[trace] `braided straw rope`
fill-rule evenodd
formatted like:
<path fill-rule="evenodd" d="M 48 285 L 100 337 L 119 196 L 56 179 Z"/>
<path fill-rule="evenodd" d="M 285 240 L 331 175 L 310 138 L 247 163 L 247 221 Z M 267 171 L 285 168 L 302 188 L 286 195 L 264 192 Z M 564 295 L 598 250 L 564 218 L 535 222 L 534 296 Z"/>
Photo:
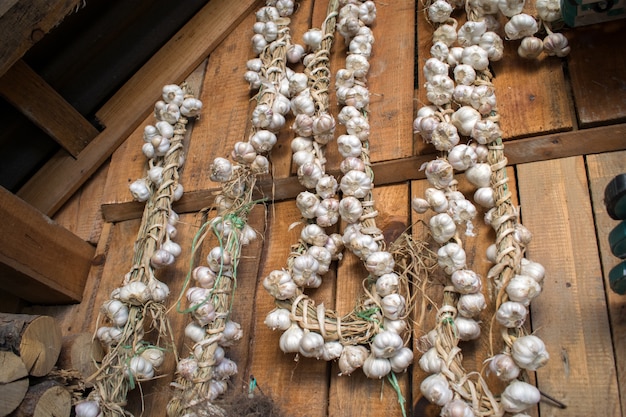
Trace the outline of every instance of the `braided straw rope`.
<path fill-rule="evenodd" d="M 123 409 L 126 404 L 128 391 L 134 387 L 134 380 L 128 376 L 128 366 L 130 359 L 147 347 L 143 337 L 146 320 L 149 319 L 151 327 L 157 331 L 155 346 L 162 346 L 161 338 L 168 337 L 168 341 L 164 347 L 175 350 L 175 345 L 171 339 L 172 334 L 164 303 L 149 300 L 146 304 L 129 305 L 129 317 L 123 329 L 121 340 L 107 352 L 98 371 L 89 379 L 94 379 L 95 390 L 90 394 L 90 398 L 98 401 L 104 416 L 124 416 L 130 414 Z M 139 231 L 134 246 L 133 263 L 125 281 L 130 282 L 138 281 L 147 285 L 154 276 L 154 269 L 150 262 L 152 256 L 166 239 L 166 227 L 171 211 L 174 191 L 178 185 L 180 164 L 184 151 L 183 141 L 188 119 L 181 115 L 174 127 L 174 134 L 170 141 L 170 147 L 164 156 L 155 162 L 163 167 L 163 181 L 156 189 L 152 189 L 151 195 L 145 206 Z M 191 94 L 186 85 L 181 86 L 187 95 Z"/>

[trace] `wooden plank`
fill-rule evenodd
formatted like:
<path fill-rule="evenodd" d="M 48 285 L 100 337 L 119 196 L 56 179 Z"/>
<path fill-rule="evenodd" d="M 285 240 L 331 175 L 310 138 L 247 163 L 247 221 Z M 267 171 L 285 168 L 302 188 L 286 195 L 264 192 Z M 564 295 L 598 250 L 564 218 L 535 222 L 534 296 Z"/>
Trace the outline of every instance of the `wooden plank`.
<path fill-rule="evenodd" d="M 0 79 L 0 94 L 36 125 L 44 131 L 72 156 L 76 157 L 94 137 L 98 135 L 99 131 L 44 80 L 23 61 L 19 59 Z"/>
<path fill-rule="evenodd" d="M 490 357 L 490 344 L 493 340 L 493 353 L 498 353 L 504 345 L 497 332 L 490 341 L 489 326 L 495 311 L 494 301 L 490 296 L 489 284 L 486 277 L 492 264 L 486 258 L 487 247 L 495 241 L 495 231 L 482 221 L 486 210 L 477 205 L 477 215 L 473 222 L 475 237 L 469 237 L 461 234 L 460 238 L 467 256 L 467 266 L 483 278 L 483 290 L 487 303 L 487 308 L 477 317 L 481 324 L 481 338 L 473 342 L 461 342 L 459 346 L 462 350 L 464 368 L 468 373 L 474 371 L 481 372 L 484 365 L 484 360 Z M 438 309 L 442 306 L 443 296 L 443 288 L 450 279 L 439 267 L 429 277 L 429 283 L 416 290 L 418 294 L 416 306 L 414 333 L 417 347 L 419 338 L 427 334 L 435 326 Z M 413 414 L 434 417 L 439 415 L 440 408 L 430 403 L 420 392 L 420 383 L 428 375 L 417 364 L 422 353 L 416 348 L 414 365 L 412 373 Z M 474 186 L 466 180 L 464 175 L 458 175 L 459 184 L 457 188 L 463 193 L 468 200 L 473 201 Z M 411 182 L 411 196 L 423 198 L 425 190 L 431 186 L 425 179 Z M 509 180 L 508 184 L 513 196 L 513 204 L 517 204 L 516 195 L 516 186 L 513 167 L 508 167 L 507 172 Z M 435 213 L 430 211 L 422 215 L 412 212 L 412 224 L 421 221 L 427 222 Z M 486 378 L 494 394 L 499 394 L 505 387 L 494 378 Z M 415 227 L 414 236 L 423 240 L 425 231 L 418 223 Z M 440 245 L 430 240 L 429 245 L 430 250 L 437 251 Z M 483 371 L 483 378 L 487 375 Z"/>
<path fill-rule="evenodd" d="M 257 284 L 257 294 L 254 315 L 255 324 L 249 362 L 249 371 L 257 380 L 260 387 L 265 394 L 270 396 L 286 415 L 301 415 L 305 406 L 307 417 L 327 417 L 328 379 L 328 367 L 325 361 L 304 358 L 294 361 L 295 354 L 284 354 L 279 347 L 279 338 L 283 332 L 270 330 L 264 323 L 265 317 L 274 307 L 274 301 L 264 288 L 262 284 L 263 279 L 273 270 L 284 268 L 291 245 L 297 242 L 301 227 L 288 230 L 291 223 L 301 220 L 301 215 L 293 201 L 278 202 L 271 206 L 268 213 L 259 273 Z M 333 308 L 334 290 L 334 280 L 331 272 L 324 279 L 321 287 L 309 294 L 319 302 L 324 302 L 327 308 Z"/>
<path fill-rule="evenodd" d="M 569 158 L 517 165 L 518 183 L 523 221 L 533 234 L 533 239 L 527 250 L 528 258 L 544 265 L 547 271 L 541 296 L 534 300 L 531 307 L 532 326 L 536 334 L 544 340 L 551 358 L 546 366 L 537 371 L 538 388 L 565 403 L 568 409 L 561 411 L 546 403 L 540 404 L 540 414 L 569 415 L 620 415 L 617 383 L 602 273 L 600 265 L 587 180 L 583 157 Z"/>
<path fill-rule="evenodd" d="M 104 187 L 109 169 L 109 163 L 105 163 L 96 172 L 63 206 L 53 217 L 56 222 L 70 231 L 82 239 L 94 245 L 98 244 L 102 232 L 104 220 L 101 208 L 103 196 Z"/>
<path fill-rule="evenodd" d="M 46 34 L 82 3 L 82 0 L 39 0 L 23 1 L 14 0 L 1 3 L 0 8 L 0 40 L 0 77 L 16 62 L 37 42 Z"/>
<path fill-rule="evenodd" d="M 587 154 L 626 149 L 626 124 L 605 126 L 507 141 L 505 153 L 510 165 Z M 373 163 L 377 186 L 424 178 L 424 173 L 420 169 L 422 164 L 432 159 L 432 153 L 417 156 Z M 271 196 L 276 201 L 295 198 L 302 188 L 295 177 L 262 180 L 259 184 L 264 195 Z M 134 202 L 114 202 L 109 200 L 101 206 L 106 221 L 119 221 L 139 217 L 142 212 L 142 204 Z M 197 211 L 212 201 L 216 188 L 207 187 L 190 192 L 185 183 L 186 189 L 185 195 L 175 206 L 179 212 Z M 335 175 L 339 171 L 329 171 Z"/>
<path fill-rule="evenodd" d="M 386 378 L 380 380 L 368 379 L 360 368 L 349 376 L 339 376 L 339 369 L 336 363 L 333 363 L 330 385 L 329 408 L 329 416 L 335 417 L 344 416 L 383 415 L 391 417 L 402 416 L 402 411 L 398 403 L 398 396 Z M 375 207 L 380 213 L 376 220 L 376 225 L 384 231 L 386 244 L 391 244 L 409 225 L 409 201 L 408 188 L 406 184 L 375 188 L 374 195 Z M 337 272 L 336 307 L 337 312 L 342 316 L 349 313 L 355 306 L 358 299 L 363 296 L 363 289 L 362 282 L 368 274 L 361 260 L 346 250 Z M 399 386 L 403 396 L 409 399 L 409 374 L 405 373 L 397 376 Z"/>
<path fill-rule="evenodd" d="M 613 220 L 608 216 L 604 202 L 604 191 L 607 185 L 615 176 L 626 172 L 626 151 L 587 156 L 586 160 L 589 179 L 589 188 L 591 193 L 596 230 L 600 253 L 609 313 L 609 318 L 613 339 L 613 351 L 615 352 L 616 374 L 618 381 L 620 402 L 622 415 L 626 415 L 626 355 L 626 329 L 623 325 L 623 316 L 624 296 L 611 291 L 608 282 L 608 272 L 621 261 L 612 254 L 608 240 L 608 235 L 612 229 L 618 225 L 619 221 Z"/>
<path fill-rule="evenodd" d="M 80 158 L 75 160 L 67 154 L 57 153 L 19 190 L 19 196 L 41 211 L 50 215 L 57 211 L 60 207 L 114 151 L 143 120 L 151 110 L 164 84 L 182 82 L 224 38 L 249 12 L 259 1 L 247 0 L 234 3 L 228 0 L 215 0 L 210 2 L 201 10 L 122 87 L 97 113 L 97 117 L 106 127 L 81 153 Z"/>
<path fill-rule="evenodd" d="M 2 267 L 2 281 L 0 285 L 3 289 L 31 302 L 46 303 L 62 303 L 81 300 L 86 280 L 94 253 L 94 249 L 91 245 L 52 221 L 4 188 L 0 188 L 0 213 L 4 219 L 0 226 L 0 263 Z"/>
<path fill-rule="evenodd" d="M 626 74 L 623 70 L 626 66 L 626 44 L 623 40 L 623 34 L 626 29 L 626 20 L 623 19 L 584 27 L 579 27 L 568 33 L 569 42 L 572 47 L 568 60 L 568 65 L 577 114 L 580 121 L 581 127 L 595 126 L 609 122 L 623 121 L 626 116 L 626 96 L 624 92 L 624 85 L 626 81 Z"/>

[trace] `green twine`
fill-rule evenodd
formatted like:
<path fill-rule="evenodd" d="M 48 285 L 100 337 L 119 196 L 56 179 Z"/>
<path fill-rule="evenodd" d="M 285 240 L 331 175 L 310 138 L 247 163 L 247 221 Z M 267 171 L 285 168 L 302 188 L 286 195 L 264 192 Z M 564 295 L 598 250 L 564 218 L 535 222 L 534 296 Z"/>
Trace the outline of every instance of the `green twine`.
<path fill-rule="evenodd" d="M 378 322 L 378 320 L 374 317 L 372 317 L 380 311 L 378 307 L 373 307 L 366 310 L 356 312 L 356 316 L 366 321 L 374 322 Z"/>
<path fill-rule="evenodd" d="M 397 395 L 399 404 L 402 412 L 403 417 L 407 417 L 405 407 L 406 401 L 403 395 L 402 394 L 397 378 L 394 372 L 392 371 L 387 376 L 387 378 L 392 387 L 395 391 Z"/>

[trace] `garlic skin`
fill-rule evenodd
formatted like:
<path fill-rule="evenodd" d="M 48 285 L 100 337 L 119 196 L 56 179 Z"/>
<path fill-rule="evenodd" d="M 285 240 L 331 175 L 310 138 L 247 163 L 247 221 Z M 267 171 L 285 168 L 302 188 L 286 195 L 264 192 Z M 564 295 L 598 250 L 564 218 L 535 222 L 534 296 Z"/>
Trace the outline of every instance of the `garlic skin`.
<path fill-rule="evenodd" d="M 453 113 L 451 117 L 451 121 L 457 128 L 460 134 L 467 136 L 470 136 L 474 127 L 477 122 L 481 120 L 481 116 L 479 112 L 475 109 L 469 106 L 462 106 Z"/>
<path fill-rule="evenodd" d="M 464 317 L 471 318 L 478 316 L 487 306 L 486 301 L 484 295 L 480 292 L 475 293 L 461 295 L 457 303 L 457 309 L 460 315 Z"/>
<path fill-rule="evenodd" d="M 428 9 L 428 18 L 431 22 L 438 23 L 444 23 L 450 16 L 453 10 L 452 6 L 444 0 L 437 0 L 431 4 Z"/>
<path fill-rule="evenodd" d="M 528 36 L 523 38 L 517 50 L 518 55 L 523 58 L 530 59 L 534 59 L 538 57 L 543 51 L 543 41 L 536 37 L 532 36 Z"/>
<path fill-rule="evenodd" d="M 443 417 L 476 417 L 470 406 L 464 401 L 460 399 L 454 399 L 446 404 L 442 409 L 440 416 Z"/>
<path fill-rule="evenodd" d="M 453 272 L 451 276 L 451 281 L 456 291 L 462 294 L 470 294 L 478 292 L 482 289 L 482 281 L 479 275 L 475 272 L 471 270 L 467 269 L 460 269 Z"/>
<path fill-rule="evenodd" d="M 488 68 L 489 64 L 488 52 L 480 46 L 476 45 L 470 45 L 472 46 L 465 47 L 461 59 L 463 64 L 469 65 L 476 70 L 480 71 L 484 70 Z"/>
<path fill-rule="evenodd" d="M 398 351 L 404 347 L 404 342 L 401 336 L 394 332 L 386 330 L 377 334 L 373 339 L 371 343 L 371 354 L 378 358 L 390 358 L 398 353 Z"/>
<path fill-rule="evenodd" d="M 381 302 L 381 306 L 384 317 L 393 320 L 398 320 L 403 318 L 405 314 L 406 310 L 406 302 L 403 296 L 399 294 L 396 293 L 384 296 Z"/>
<path fill-rule="evenodd" d="M 394 272 L 390 272 L 392 273 L 385 274 L 381 276 L 377 279 L 375 284 L 376 292 L 379 296 L 384 297 L 391 294 L 398 292 L 399 279 L 398 275 Z"/>
<path fill-rule="evenodd" d="M 282 330 L 286 330 L 290 327 L 292 323 L 290 315 L 290 311 L 282 308 L 277 308 L 268 313 L 264 322 L 272 331 L 277 329 Z"/>
<path fill-rule="evenodd" d="M 477 163 L 468 168 L 465 172 L 465 175 L 468 181 L 474 185 L 479 188 L 488 187 L 490 186 L 490 181 L 492 172 L 489 164 L 485 163 Z"/>
<path fill-rule="evenodd" d="M 429 376 L 423 380 L 420 386 L 420 389 L 422 393 L 430 402 L 440 406 L 443 406 L 452 400 L 454 394 L 450 388 L 447 379 L 441 374 L 437 373 Z"/>
<path fill-rule="evenodd" d="M 371 254 L 366 258 L 365 266 L 368 271 L 374 275 L 379 277 L 383 275 L 388 274 L 392 272 L 395 266 L 395 262 L 392 255 L 388 252 L 384 251 L 378 251 Z"/>
<path fill-rule="evenodd" d="M 391 364 L 389 360 L 385 358 L 380 358 L 373 355 L 369 355 L 363 364 L 363 371 L 365 375 L 369 378 L 376 379 L 380 379 L 382 378 L 391 372 Z"/>
<path fill-rule="evenodd" d="M 133 356 L 130 360 L 127 371 L 129 375 L 138 380 L 143 380 L 150 379 L 154 377 L 154 370 L 151 364 L 147 360 L 140 356 Z"/>
<path fill-rule="evenodd" d="M 556 0 L 536 0 L 535 5 L 538 16 L 542 21 L 547 22 L 553 22 L 561 18 L 561 8 L 560 1 Z"/>
<path fill-rule="evenodd" d="M 534 18 L 529 15 L 524 13 L 520 13 L 513 16 L 511 18 L 506 24 L 504 28 L 507 38 L 507 39 L 512 40 L 521 39 L 525 37 L 534 35 L 538 30 L 538 25 Z"/>
<path fill-rule="evenodd" d="M 148 200 L 151 194 L 150 188 L 146 180 L 147 179 L 139 179 L 130 184 L 129 188 L 132 196 L 135 200 L 140 202 L 144 202 Z"/>
<path fill-rule="evenodd" d="M 540 284 L 542 283 L 545 276 L 545 269 L 540 263 L 532 261 L 526 258 L 522 258 L 521 261 L 520 275 L 524 275 L 528 276 L 532 278 Z"/>
<path fill-rule="evenodd" d="M 462 25 L 459 29 L 457 39 L 459 44 L 464 47 L 478 44 L 482 35 L 487 31 L 486 22 L 482 21 L 468 21 Z"/>
<path fill-rule="evenodd" d="M 511 347 L 511 354 L 514 360 L 519 367 L 533 371 L 535 371 L 546 364 L 549 359 L 549 355 L 542 340 L 534 335 L 528 335 L 517 338 L 513 343 Z"/>
<path fill-rule="evenodd" d="M 454 180 L 454 174 L 452 166 L 444 159 L 435 159 L 423 164 L 420 170 L 424 170 L 428 181 L 436 188 L 443 189 L 449 186 Z"/>
<path fill-rule="evenodd" d="M 299 327 L 297 323 L 292 323 L 288 329 L 281 335 L 279 342 L 280 349 L 285 353 L 298 353 L 300 348 L 300 343 L 304 335 L 304 331 Z"/>
<path fill-rule="evenodd" d="M 340 358 L 343 351 L 343 347 L 340 342 L 336 341 L 332 341 L 324 343 L 322 350 L 321 358 L 326 361 L 331 361 Z"/>
<path fill-rule="evenodd" d="M 451 216 L 446 213 L 441 213 L 432 217 L 429 221 L 429 226 L 431 234 L 434 240 L 438 243 L 442 244 L 447 242 L 455 235 L 456 231 L 456 225 L 454 221 Z"/>
<path fill-rule="evenodd" d="M 435 347 L 432 347 L 423 353 L 418 363 L 421 369 L 425 372 L 431 374 L 436 374 L 440 372 L 443 368 L 445 364 L 443 360 L 439 356 Z"/>
<path fill-rule="evenodd" d="M 461 316 L 457 316 L 454 321 L 459 339 L 463 341 L 467 341 L 474 340 L 480 337 L 481 331 L 479 323 L 473 319 Z"/>
<path fill-rule="evenodd" d="M 522 12 L 525 4 L 525 0 L 498 0 L 498 6 L 499 10 L 506 16 L 510 18 Z"/>
<path fill-rule="evenodd" d="M 140 356 L 151 364 L 153 368 L 157 368 L 163 364 L 165 355 L 164 354 L 164 350 L 157 348 L 147 348 L 141 352 Z"/>
<path fill-rule="evenodd" d="M 534 386 L 522 381 L 512 381 L 505 389 L 501 396 L 501 402 L 505 411 L 512 413 L 517 413 L 522 412 L 532 406 L 539 403 L 541 396 L 540 391 Z"/>
<path fill-rule="evenodd" d="M 274 270 L 264 279 L 263 284 L 264 288 L 275 298 L 279 300 L 286 300 L 292 298 L 296 295 L 298 288 L 288 272 L 283 270 Z"/>
<path fill-rule="evenodd" d="M 74 409 L 76 417 L 102 417 L 103 413 L 101 412 L 100 407 L 97 401 L 83 401 L 74 405 Z"/>
<path fill-rule="evenodd" d="M 363 198 L 370 192 L 373 187 L 372 180 L 366 173 L 361 171 L 351 170 L 342 177 L 340 183 L 340 187 L 343 193 L 348 196 L 353 196 L 357 198 Z"/>
<path fill-rule="evenodd" d="M 456 243 L 450 242 L 439 248 L 437 252 L 438 261 L 438 265 L 443 268 L 445 273 L 449 275 L 460 269 L 465 267 L 466 263 L 466 254 L 462 247 Z"/>
<path fill-rule="evenodd" d="M 510 328 L 517 328 L 522 326 L 526 320 L 527 312 L 526 306 L 520 303 L 512 301 L 508 301 L 501 304 L 496 313 L 496 319 L 499 323 L 505 327 Z"/>
<path fill-rule="evenodd" d="M 520 369 L 515 362 L 511 356 L 507 354 L 497 354 L 489 360 L 488 372 L 493 372 L 500 380 L 505 381 L 510 381 L 516 379 L 519 375 Z"/>
<path fill-rule="evenodd" d="M 539 295 L 541 291 L 541 287 L 533 278 L 523 275 L 515 275 L 509 282 L 506 288 L 507 296 L 508 294 L 510 300 L 519 302 L 525 306 L 529 305 L 532 299 Z"/>
<path fill-rule="evenodd" d="M 544 38 L 543 43 L 544 51 L 550 56 L 564 57 L 568 55 L 571 49 L 569 46 L 567 38 L 563 34 L 559 33 L 552 33 Z"/>
<path fill-rule="evenodd" d="M 411 349 L 407 347 L 403 347 L 396 352 L 389 360 L 393 372 L 398 373 L 405 372 L 408 368 L 413 362 L 414 357 L 413 353 Z"/>
<path fill-rule="evenodd" d="M 305 329 L 302 338 L 300 339 L 299 350 L 300 354 L 306 357 L 319 359 L 323 353 L 324 344 L 324 340 L 322 336 L 318 333 L 310 331 Z"/>
<path fill-rule="evenodd" d="M 369 354 L 368 350 L 364 346 L 358 345 L 354 346 L 352 345 L 348 345 L 344 347 L 338 362 L 338 364 L 340 371 L 339 375 L 349 375 L 364 364 L 365 360 L 368 358 Z"/>

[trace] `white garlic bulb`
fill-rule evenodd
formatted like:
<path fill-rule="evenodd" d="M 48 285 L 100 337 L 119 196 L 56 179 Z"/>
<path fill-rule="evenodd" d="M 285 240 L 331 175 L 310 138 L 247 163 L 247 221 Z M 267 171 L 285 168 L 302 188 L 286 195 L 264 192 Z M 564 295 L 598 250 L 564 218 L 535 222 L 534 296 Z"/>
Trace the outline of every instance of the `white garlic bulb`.
<path fill-rule="evenodd" d="M 384 297 L 390 294 L 396 293 L 398 291 L 399 279 L 398 275 L 394 272 L 389 272 L 391 273 L 384 274 L 377 278 L 375 285 L 376 292 L 379 296 Z"/>
<path fill-rule="evenodd" d="M 220 346 L 226 347 L 230 347 L 240 340 L 243 335 L 243 331 L 240 324 L 232 320 L 228 320 L 224 325 L 219 342 Z"/>
<path fill-rule="evenodd" d="M 209 268 L 205 266 L 198 266 L 192 270 L 192 277 L 200 287 L 207 289 L 212 288 L 215 282 L 217 275 Z"/>
<path fill-rule="evenodd" d="M 154 375 L 154 370 L 150 362 L 140 356 L 133 356 L 130 360 L 127 371 L 129 375 L 133 378 L 137 380 L 144 380 L 152 378 Z"/>
<path fill-rule="evenodd" d="M 426 213 L 430 207 L 430 205 L 427 200 L 418 197 L 414 197 L 411 201 L 411 207 L 416 213 L 421 214 Z"/>
<path fill-rule="evenodd" d="M 321 283 L 321 279 L 318 274 L 319 268 L 319 263 L 314 257 L 307 253 L 305 253 L 297 256 L 293 259 L 291 271 L 291 275 L 293 280 L 298 286 L 302 287 L 317 288 Z"/>
<path fill-rule="evenodd" d="M 365 265 L 366 269 L 372 274 L 379 277 L 386 274 L 393 272 L 395 266 L 395 262 L 391 253 L 384 251 L 378 251 L 369 255 L 366 260 Z"/>
<path fill-rule="evenodd" d="M 340 358 L 343 351 L 343 347 L 341 343 L 337 341 L 330 341 L 325 343 L 324 344 L 322 350 L 321 358 L 326 361 L 331 361 Z"/>
<path fill-rule="evenodd" d="M 136 201 L 143 202 L 148 200 L 151 194 L 150 188 L 146 180 L 147 179 L 138 179 L 132 183 L 129 187 L 131 194 Z"/>
<path fill-rule="evenodd" d="M 475 293 L 465 294 L 460 296 L 457 305 L 457 309 L 460 315 L 468 318 L 475 317 L 481 313 L 487 306 L 486 301 L 484 295 L 480 292 Z"/>
<path fill-rule="evenodd" d="M 402 319 L 406 312 L 406 302 L 404 297 L 400 294 L 394 293 L 386 296 L 381 300 L 381 304 L 382 312 L 385 317 L 389 319 L 394 320 Z"/>
<path fill-rule="evenodd" d="M 462 247 L 456 243 L 450 242 L 439 248 L 437 252 L 438 261 L 438 265 L 443 268 L 445 273 L 450 275 L 457 270 L 465 267 L 466 263 L 466 254 Z"/>
<path fill-rule="evenodd" d="M 480 337 L 481 331 L 479 323 L 473 319 L 461 316 L 457 316 L 454 320 L 458 338 L 464 341 L 474 340 Z"/>
<path fill-rule="evenodd" d="M 456 231 L 456 225 L 454 221 L 450 215 L 446 213 L 441 213 L 432 217 L 429 221 L 429 226 L 431 234 L 434 240 L 439 243 L 442 244 L 448 241 L 455 235 Z"/>
<path fill-rule="evenodd" d="M 427 99 L 433 104 L 437 106 L 442 106 L 451 102 L 452 95 L 454 90 L 454 81 L 447 75 L 434 75 L 425 84 Z M 447 47 L 442 44 L 442 45 L 446 50 L 445 54 L 447 57 Z"/>
<path fill-rule="evenodd" d="M 543 51 L 543 41 L 537 37 L 531 36 L 525 36 L 522 40 L 517 50 L 518 55 L 523 58 L 534 59 L 538 57 Z"/>
<path fill-rule="evenodd" d="M 541 396 L 540 391 L 534 386 L 522 381 L 512 381 L 505 389 L 501 396 L 502 405 L 504 410 L 511 413 L 516 413 L 521 412 L 540 402 Z"/>
<path fill-rule="evenodd" d="M 561 33 L 551 33 L 543 39 L 543 43 L 544 51 L 550 56 L 564 57 L 568 55 L 571 49 L 569 46 L 567 38 Z"/>
<path fill-rule="evenodd" d="M 522 368 L 535 371 L 546 364 L 549 359 L 549 355 L 542 340 L 538 337 L 533 335 L 529 335 L 516 338 L 511 347 L 511 354 L 517 365 Z"/>
<path fill-rule="evenodd" d="M 283 270 L 274 270 L 264 279 L 263 284 L 264 288 L 276 299 L 281 300 L 286 300 L 295 296 L 298 288 L 288 272 Z"/>
<path fill-rule="evenodd" d="M 195 374 L 198 369 L 198 362 L 193 358 L 184 358 L 178 361 L 176 372 L 182 377 L 189 381 L 191 381 L 195 378 Z"/>
<path fill-rule="evenodd" d="M 420 385 L 420 389 L 422 393 L 430 402 L 440 406 L 443 406 L 452 400 L 453 396 L 453 392 L 450 388 L 447 379 L 441 374 L 437 373 L 429 376 L 424 379 Z"/>
<path fill-rule="evenodd" d="M 403 347 L 396 352 L 392 357 L 388 358 L 393 372 L 398 373 L 405 372 L 408 368 L 413 362 L 414 357 L 413 353 L 411 349 L 407 347 Z"/>
<path fill-rule="evenodd" d="M 436 188 L 430 187 L 425 190 L 424 196 L 428 204 L 435 212 L 439 213 L 443 213 L 447 211 L 449 206 L 447 197 L 443 191 Z"/>
<path fill-rule="evenodd" d="M 459 143 L 460 139 L 457 129 L 452 123 L 442 122 L 437 124 L 430 134 L 429 140 L 437 150 L 442 151 L 449 151 L 455 146 Z"/>
<path fill-rule="evenodd" d="M 468 294 L 475 293 L 481 291 L 482 287 L 482 282 L 481 278 L 477 273 L 472 270 L 466 269 L 460 269 L 453 272 L 451 276 L 451 281 L 456 291 L 462 294 Z"/>
<path fill-rule="evenodd" d="M 215 379 L 224 381 L 237 374 L 238 370 L 237 364 L 229 358 L 223 358 L 217 365 L 213 370 L 213 374 L 212 375 Z"/>
<path fill-rule="evenodd" d="M 553 22 L 561 18 L 561 8 L 560 1 L 556 0 L 536 0 L 535 5 L 538 16 L 542 21 L 547 22 Z"/>
<path fill-rule="evenodd" d="M 469 182 L 479 188 L 484 187 L 489 187 L 490 183 L 491 173 L 491 166 L 487 163 L 476 163 L 468 168 L 465 172 L 465 175 Z"/>
<path fill-rule="evenodd" d="M 436 28 L 433 34 L 432 39 L 433 43 L 440 42 L 446 45 L 450 48 L 456 42 L 457 34 L 456 29 L 454 26 L 447 24 L 443 24 Z M 445 61 L 451 65 L 449 61 Z"/>
<path fill-rule="evenodd" d="M 321 227 L 315 224 L 309 224 L 301 230 L 300 237 L 302 240 L 310 245 L 319 246 L 324 246 L 324 245 L 328 239 L 328 236 Z"/>
<path fill-rule="evenodd" d="M 527 312 L 526 306 L 518 302 L 508 301 L 501 304 L 496 313 L 496 319 L 499 323 L 505 327 L 510 328 L 517 328 L 522 326 L 526 320 Z"/>
<path fill-rule="evenodd" d="M 481 206 L 485 208 L 489 209 L 495 206 L 495 198 L 493 189 L 490 187 L 480 187 L 475 191 L 474 196 L 474 201 Z"/>
<path fill-rule="evenodd" d="M 497 354 L 489 360 L 489 372 L 493 372 L 500 380 L 505 381 L 510 381 L 516 379 L 519 375 L 520 369 L 515 362 L 511 356 L 507 354 Z"/>
<path fill-rule="evenodd" d="M 465 47 L 478 44 L 480 40 L 482 35 L 486 32 L 487 29 L 485 21 L 481 20 L 476 21 L 468 20 L 459 29 L 457 37 L 458 42 L 460 45 Z"/>
<path fill-rule="evenodd" d="M 488 68 L 489 64 L 488 52 L 479 45 L 470 45 L 472 46 L 465 47 L 461 59 L 462 63 L 469 65 L 475 69 L 480 71 L 484 70 Z"/>
<path fill-rule="evenodd" d="M 293 323 L 281 336 L 279 342 L 280 349 L 285 353 L 298 353 L 300 346 L 300 341 L 304 335 L 304 331 L 299 327 L 297 323 Z"/>
<path fill-rule="evenodd" d="M 522 12 L 525 4 L 525 0 L 498 0 L 498 6 L 499 10 L 506 16 L 510 18 Z"/>
<path fill-rule="evenodd" d="M 528 306 L 533 298 L 539 295 L 541 291 L 541 286 L 533 278 L 523 275 L 515 275 L 509 282 L 506 288 L 507 294 L 510 300 L 518 302 L 526 306 Z"/>
<path fill-rule="evenodd" d="M 103 413 L 101 412 L 100 407 L 97 401 L 83 401 L 78 403 L 74 406 L 74 410 L 76 417 L 102 417 Z"/>
<path fill-rule="evenodd" d="M 471 135 L 473 129 L 475 124 L 482 119 L 480 113 L 475 109 L 471 107 L 467 106 L 462 106 L 453 113 L 451 117 L 451 121 L 457 128 L 459 132 L 463 135 L 467 136 Z"/>
<path fill-rule="evenodd" d="M 477 157 L 476 153 L 473 148 L 467 145 L 463 144 L 458 144 L 449 150 L 448 157 L 448 161 L 456 171 L 464 171 L 474 165 L 477 161 Z"/>
<path fill-rule="evenodd" d="M 371 343 L 371 351 L 374 356 L 380 358 L 389 358 L 395 355 L 398 351 L 404 347 L 404 342 L 401 336 L 393 331 L 386 330 L 377 334 L 373 339 Z"/>
<path fill-rule="evenodd" d="M 461 399 L 454 399 L 446 404 L 442 409 L 440 415 L 442 417 L 475 417 L 475 414 L 469 404 Z"/>
<path fill-rule="evenodd" d="M 450 16 L 453 10 L 452 6 L 444 0 L 437 0 L 431 4 L 428 9 L 428 18 L 431 22 L 438 23 L 444 23 Z"/>
<path fill-rule="evenodd" d="M 529 15 L 524 13 L 520 13 L 513 16 L 511 18 L 506 24 L 504 28 L 507 38 L 511 40 L 521 39 L 525 37 L 534 35 L 538 30 L 538 25 L 534 18 Z"/>
<path fill-rule="evenodd" d="M 151 364 L 153 368 L 157 368 L 163 364 L 165 356 L 164 354 L 164 350 L 156 347 L 152 347 L 144 350 L 140 353 L 140 356 Z"/>
<path fill-rule="evenodd" d="M 277 329 L 282 330 L 286 330 L 290 327 L 292 323 L 291 318 L 291 314 L 289 310 L 280 308 L 277 308 L 268 313 L 264 322 L 270 329 L 275 330 Z"/>
<path fill-rule="evenodd" d="M 105 302 L 102 306 L 101 310 L 111 321 L 115 326 L 120 327 L 124 326 L 128 320 L 129 312 L 128 306 L 116 299 L 112 299 Z"/>
<path fill-rule="evenodd" d="M 303 331 L 303 335 L 300 340 L 299 349 L 300 354 L 306 357 L 314 358 L 318 359 L 322 356 L 323 352 L 324 344 L 324 338 L 319 333 L 311 331 L 306 329 Z"/>
<path fill-rule="evenodd" d="M 339 203 L 339 213 L 342 219 L 348 223 L 356 223 L 360 218 L 363 214 L 363 208 L 362 204 L 360 200 L 352 196 L 345 196 Z"/>
<path fill-rule="evenodd" d="M 445 364 L 438 354 L 436 348 L 432 347 L 423 353 L 418 363 L 421 369 L 425 372 L 431 374 L 435 374 L 441 372 Z"/>
<path fill-rule="evenodd" d="M 119 300 L 132 305 L 140 305 L 144 304 L 151 299 L 151 294 L 150 290 L 147 285 L 142 282 L 138 281 L 134 281 L 127 284 L 120 288 L 118 295 Z"/>
<path fill-rule="evenodd" d="M 545 275 L 545 269 L 540 263 L 532 261 L 526 258 L 522 258 L 521 261 L 520 275 L 524 275 L 528 276 L 532 278 L 540 284 L 543 282 Z"/>
<path fill-rule="evenodd" d="M 343 193 L 348 196 L 353 196 L 357 198 L 365 198 L 373 188 L 372 180 L 364 171 L 351 170 L 342 177 L 340 183 L 340 187 Z"/>
<path fill-rule="evenodd" d="M 348 345 L 344 346 L 343 350 L 339 359 L 338 364 L 340 371 L 339 375 L 349 375 L 357 369 L 362 366 L 369 355 L 369 351 L 364 346 L 358 345 Z"/>
<path fill-rule="evenodd" d="M 380 379 L 382 378 L 391 372 L 391 364 L 389 360 L 385 358 L 380 358 L 373 355 L 369 355 L 363 364 L 363 371 L 365 375 L 369 378 L 376 379 Z"/>

